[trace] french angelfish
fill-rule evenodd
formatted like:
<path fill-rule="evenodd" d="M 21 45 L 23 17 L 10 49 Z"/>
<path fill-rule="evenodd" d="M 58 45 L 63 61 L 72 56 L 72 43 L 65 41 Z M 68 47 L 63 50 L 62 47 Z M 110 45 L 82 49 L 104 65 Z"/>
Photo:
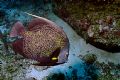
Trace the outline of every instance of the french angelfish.
<path fill-rule="evenodd" d="M 15 37 L 20 36 L 21 38 L 12 42 L 13 49 L 15 52 L 20 54 L 24 57 L 30 59 L 35 60 L 39 62 L 37 65 L 42 66 L 50 66 L 65 63 L 67 61 L 69 52 L 69 41 L 64 31 L 53 22 L 47 19 L 40 17 L 42 18 L 35 18 L 28 23 L 27 29 L 25 29 L 23 24 L 20 22 L 19 21 L 14 24 L 12 28 L 10 33 L 10 37 Z"/>

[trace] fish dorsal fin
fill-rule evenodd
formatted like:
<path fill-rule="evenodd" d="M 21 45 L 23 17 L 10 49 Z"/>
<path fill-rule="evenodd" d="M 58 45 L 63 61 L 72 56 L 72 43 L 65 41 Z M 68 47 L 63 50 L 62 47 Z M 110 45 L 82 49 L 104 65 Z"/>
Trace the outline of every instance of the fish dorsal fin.
<path fill-rule="evenodd" d="M 52 55 L 49 57 L 53 60 L 58 60 L 58 57 L 60 53 L 61 48 L 60 47 L 58 48 L 53 52 L 52 51 Z"/>
<path fill-rule="evenodd" d="M 36 19 L 31 20 L 28 25 L 28 30 L 31 30 L 29 31 L 40 29 L 42 27 L 44 26 L 42 25 L 49 25 L 47 24 L 49 23 L 44 20 L 39 18 L 34 18 Z"/>
<path fill-rule="evenodd" d="M 20 34 L 25 31 L 25 29 L 22 23 L 18 21 L 18 22 L 15 23 L 12 28 L 10 33 L 10 37 L 14 37 L 22 35 Z"/>

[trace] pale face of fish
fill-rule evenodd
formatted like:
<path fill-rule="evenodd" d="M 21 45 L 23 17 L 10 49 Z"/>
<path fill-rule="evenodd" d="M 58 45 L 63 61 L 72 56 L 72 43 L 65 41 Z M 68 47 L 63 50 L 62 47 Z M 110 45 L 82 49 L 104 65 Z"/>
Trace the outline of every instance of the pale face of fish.
<path fill-rule="evenodd" d="M 66 63 L 68 59 L 69 51 L 69 40 L 67 44 L 67 45 L 61 50 L 59 55 L 58 58 L 58 62 L 56 63 Z"/>

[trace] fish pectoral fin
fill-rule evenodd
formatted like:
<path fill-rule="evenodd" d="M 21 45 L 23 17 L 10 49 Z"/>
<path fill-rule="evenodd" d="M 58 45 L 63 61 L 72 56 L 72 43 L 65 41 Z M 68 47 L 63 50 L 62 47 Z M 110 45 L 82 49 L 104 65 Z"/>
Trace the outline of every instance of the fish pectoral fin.
<path fill-rule="evenodd" d="M 52 53 L 50 56 L 50 61 L 48 62 L 41 62 L 32 64 L 32 65 L 39 66 L 51 66 L 59 64 L 57 63 L 58 59 L 58 57 L 60 53 L 61 48 L 60 47 L 58 48 L 54 51 Z"/>
<path fill-rule="evenodd" d="M 61 48 L 60 47 L 58 48 L 53 52 L 52 51 L 52 56 L 51 54 L 50 58 L 55 61 L 56 60 L 58 60 L 58 57 L 60 53 Z"/>

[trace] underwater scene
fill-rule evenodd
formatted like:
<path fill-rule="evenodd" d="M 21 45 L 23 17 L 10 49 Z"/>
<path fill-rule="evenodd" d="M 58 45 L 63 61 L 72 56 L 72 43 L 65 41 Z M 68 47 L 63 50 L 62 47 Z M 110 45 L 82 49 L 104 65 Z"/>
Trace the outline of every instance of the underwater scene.
<path fill-rule="evenodd" d="M 0 0 L 0 80 L 120 80 L 120 0 Z"/>

